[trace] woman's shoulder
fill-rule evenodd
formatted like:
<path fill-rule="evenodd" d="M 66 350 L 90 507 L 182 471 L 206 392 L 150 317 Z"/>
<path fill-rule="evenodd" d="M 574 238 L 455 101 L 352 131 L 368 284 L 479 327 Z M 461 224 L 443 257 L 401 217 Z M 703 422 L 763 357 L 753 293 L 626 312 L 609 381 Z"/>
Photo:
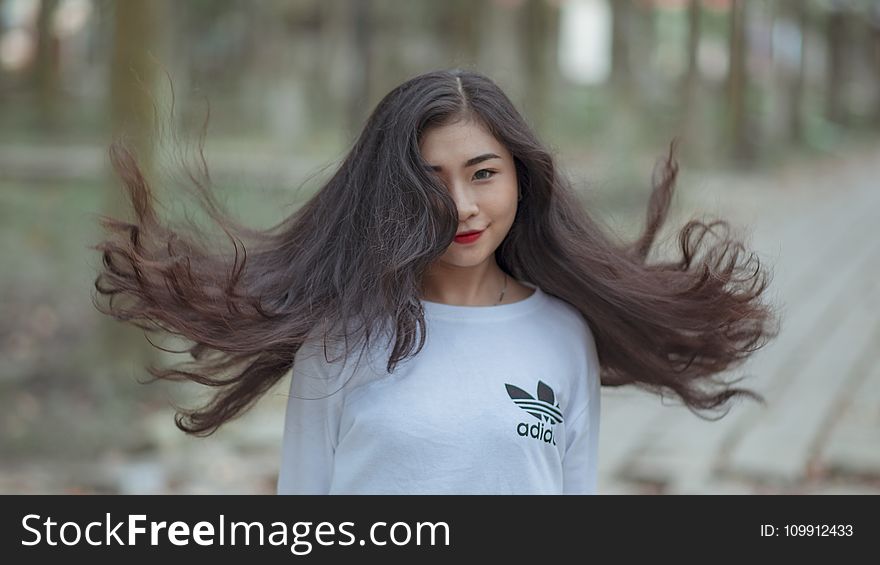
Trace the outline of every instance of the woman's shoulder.
<path fill-rule="evenodd" d="M 592 327 L 586 316 L 576 307 L 567 301 L 554 295 L 549 294 L 544 291 L 547 301 L 545 312 L 553 325 L 563 330 L 563 333 L 573 336 L 580 342 L 594 342 L 594 332 Z"/>
<path fill-rule="evenodd" d="M 353 324 L 345 323 L 346 331 L 339 331 L 340 327 L 337 323 L 331 331 L 319 325 L 311 329 L 296 353 L 293 371 L 294 378 L 303 382 L 302 386 L 321 391 L 337 390 L 342 387 L 349 389 L 368 381 L 380 373 L 382 352 L 385 348 L 383 340 L 377 335 L 368 336 L 362 331 L 355 331 Z"/>

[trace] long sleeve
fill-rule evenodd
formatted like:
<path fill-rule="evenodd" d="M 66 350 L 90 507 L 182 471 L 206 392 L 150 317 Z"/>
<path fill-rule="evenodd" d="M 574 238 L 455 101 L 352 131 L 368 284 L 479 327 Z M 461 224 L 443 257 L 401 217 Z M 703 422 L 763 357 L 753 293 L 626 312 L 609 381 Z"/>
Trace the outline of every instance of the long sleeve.
<path fill-rule="evenodd" d="M 572 420 L 566 430 L 566 445 L 563 463 L 563 494 L 597 494 L 598 449 L 601 397 L 599 372 L 600 368 L 594 341 L 591 334 L 587 351 L 586 404 Z"/>
<path fill-rule="evenodd" d="M 296 355 L 291 377 L 290 395 L 287 403 L 281 451 L 281 460 L 276 494 L 328 494 L 331 484 L 336 443 L 343 396 L 334 374 L 336 368 L 325 359 L 323 347 L 307 341 Z"/>

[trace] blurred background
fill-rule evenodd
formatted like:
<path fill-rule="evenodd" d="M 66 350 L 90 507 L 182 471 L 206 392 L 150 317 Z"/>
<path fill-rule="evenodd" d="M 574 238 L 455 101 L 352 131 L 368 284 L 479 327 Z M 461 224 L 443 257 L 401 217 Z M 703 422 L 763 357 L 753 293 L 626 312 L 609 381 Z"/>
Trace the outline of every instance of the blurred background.
<path fill-rule="evenodd" d="M 768 399 L 768 405 L 736 404 L 724 419 L 707 423 L 677 404 L 631 390 L 603 390 L 599 488 L 602 493 L 880 493 L 880 240 L 877 228 L 880 198 L 880 0 L 779 0 L 197 0 L 0 0 L 0 493 L 274 493 L 287 378 L 246 415 L 205 439 L 187 437 L 175 427 L 170 402 L 197 404 L 208 398 L 197 386 L 140 383 L 145 363 L 176 361 L 149 346 L 142 332 L 100 317 L 90 299 L 101 256 L 87 247 L 101 239 L 96 214 L 127 216 L 118 181 L 108 172 L 107 145 L 118 135 L 136 145 L 145 168 L 175 208 L 174 179 L 181 171 L 175 157 L 192 153 L 210 111 L 204 148 L 215 189 L 240 220 L 265 228 L 287 216 L 333 171 L 374 105 L 395 85 L 425 71 L 458 66 L 487 73 L 506 91 L 603 223 L 622 237 L 633 236 L 644 214 L 653 164 L 678 137 L 681 173 L 671 215 L 662 235 L 667 251 L 684 220 L 726 217 L 774 274 L 768 297 L 783 314 L 782 334 L 735 373 Z"/>

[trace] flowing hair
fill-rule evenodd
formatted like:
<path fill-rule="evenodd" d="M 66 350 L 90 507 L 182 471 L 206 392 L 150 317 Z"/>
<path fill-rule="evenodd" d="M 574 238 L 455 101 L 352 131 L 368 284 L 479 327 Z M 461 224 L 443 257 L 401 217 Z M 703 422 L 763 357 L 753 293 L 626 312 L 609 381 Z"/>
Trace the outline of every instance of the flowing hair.
<path fill-rule="evenodd" d="M 163 332 L 185 339 L 192 359 L 170 368 L 147 367 L 154 379 L 189 380 L 216 389 L 209 403 L 199 409 L 177 411 L 176 426 L 191 435 L 210 435 L 224 423 L 242 414 L 291 369 L 298 350 L 311 334 L 337 337 L 363 348 L 387 331 L 393 342 L 386 369 L 390 374 L 401 360 L 419 353 L 425 341 L 425 317 L 420 301 L 422 274 L 451 244 L 459 223 L 456 205 L 442 181 L 429 172 L 419 150 L 420 136 L 427 128 L 468 119 L 483 126 L 507 148 L 514 159 L 521 198 L 512 228 L 494 254 L 499 267 L 510 275 L 574 306 L 593 330 L 604 386 L 635 385 L 659 394 L 677 396 L 694 412 L 721 408 L 734 396 L 762 397 L 720 377 L 777 334 L 775 313 L 758 299 L 770 280 L 755 255 L 730 236 L 727 222 L 690 220 L 680 231 L 678 260 L 649 263 L 648 255 L 666 218 L 678 170 L 674 143 L 655 171 L 644 230 L 634 242 L 620 243 L 605 232 L 578 200 L 577 194 L 506 95 L 491 79 L 472 71 L 456 69 L 421 74 L 396 87 L 379 102 L 334 175 L 294 213 L 269 229 L 253 230 L 236 222 L 213 195 L 201 143 L 199 169 L 189 171 L 189 187 L 229 243 L 228 249 L 195 225 L 174 228 L 158 217 L 156 195 L 127 145 L 117 140 L 109 147 L 111 162 L 130 199 L 135 216 L 132 222 L 101 216 L 106 237 L 92 248 L 103 253 L 103 266 L 95 282 L 94 304 L 101 312 L 153 332 Z"/>

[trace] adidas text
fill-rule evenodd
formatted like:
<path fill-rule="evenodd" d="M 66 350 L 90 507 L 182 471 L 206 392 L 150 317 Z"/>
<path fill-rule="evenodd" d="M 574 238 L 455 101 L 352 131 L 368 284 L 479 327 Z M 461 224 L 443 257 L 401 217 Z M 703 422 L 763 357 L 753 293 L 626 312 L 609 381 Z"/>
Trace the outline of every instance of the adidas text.
<path fill-rule="evenodd" d="M 543 423 L 537 423 L 530 425 L 524 422 L 522 422 L 517 425 L 517 434 L 523 437 L 529 437 L 540 440 L 553 445 L 556 445 L 553 432 L 553 428 L 549 427 L 545 428 Z"/>

